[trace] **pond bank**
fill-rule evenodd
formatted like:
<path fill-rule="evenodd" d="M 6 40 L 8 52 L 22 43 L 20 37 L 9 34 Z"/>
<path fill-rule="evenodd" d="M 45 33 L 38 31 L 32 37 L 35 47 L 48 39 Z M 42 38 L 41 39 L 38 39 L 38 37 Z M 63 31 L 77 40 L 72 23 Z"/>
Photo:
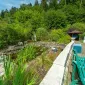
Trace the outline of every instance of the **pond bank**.
<path fill-rule="evenodd" d="M 58 55 L 63 49 L 61 48 L 64 48 L 64 45 L 60 45 L 60 46 L 55 43 L 50 42 L 52 43 L 50 44 L 49 42 L 49 46 L 47 42 L 45 43 L 43 43 L 39 42 L 41 43 L 36 42 L 34 43 L 30 43 L 28 44 L 32 44 L 36 46 L 40 46 L 48 48 L 47 50 L 43 52 L 38 56 L 32 60 L 30 61 L 25 62 L 25 65 L 26 63 L 28 67 L 27 68 L 27 73 L 28 75 L 31 71 L 33 73 L 31 74 L 38 76 L 34 78 L 37 79 L 34 85 L 39 85 L 39 84 L 47 72 L 51 66 L 53 62 Z M 14 51 L 18 52 L 20 49 L 20 47 L 18 50 L 14 50 L 16 49 L 13 47 L 14 49 L 12 49 L 9 51 L 7 52 L 11 52 L 10 53 Z M 52 47 L 56 47 L 58 49 L 57 52 L 54 52 L 52 49 Z M 28 45 L 27 43 L 25 46 L 21 46 L 21 50 L 22 49 Z M 6 52 L 8 51 L 4 51 L 2 52 Z M 0 67 L 2 70 L 3 68 L 2 66 L 2 68 Z"/>
<path fill-rule="evenodd" d="M 64 44 L 58 44 L 55 42 L 43 42 L 39 41 L 41 42 L 34 42 L 26 43 L 23 45 L 24 44 L 19 45 L 7 46 L 9 47 L 1 50 L 0 51 L 0 56 L 3 55 L 13 54 L 16 53 L 21 49 L 25 47 L 29 44 L 34 44 L 36 46 L 42 46 L 47 48 L 58 47 L 62 49 L 63 50 L 66 45 Z"/>

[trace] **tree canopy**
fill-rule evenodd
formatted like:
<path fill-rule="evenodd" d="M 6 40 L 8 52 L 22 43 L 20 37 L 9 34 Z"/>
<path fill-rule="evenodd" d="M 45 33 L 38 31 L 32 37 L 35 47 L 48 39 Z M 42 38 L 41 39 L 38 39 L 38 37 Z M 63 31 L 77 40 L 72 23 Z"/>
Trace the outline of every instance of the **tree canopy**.
<path fill-rule="evenodd" d="M 45 39 L 46 41 L 46 38 L 39 39 L 41 38 L 39 36 L 43 36 L 42 37 L 45 35 L 46 37 L 45 32 L 49 34 L 50 33 L 51 33 L 51 31 L 55 29 L 56 30 L 60 29 L 64 31 L 64 33 L 67 29 L 68 25 L 70 26 L 68 27 L 74 27 L 82 31 L 84 26 L 85 20 L 85 1 L 83 0 L 41 0 L 41 3 L 36 0 L 35 0 L 35 4 L 33 6 L 31 3 L 27 4 L 22 4 L 21 3 L 20 8 L 13 7 L 9 10 L 5 9 L 7 10 L 2 10 L 0 14 L 0 30 L 3 30 L 1 31 L 0 32 L 0 43 L 3 42 L 9 44 L 15 43 L 19 41 L 29 40 L 29 39 L 31 40 L 34 32 L 35 34 L 39 35 L 38 37 L 39 40 L 43 40 Z M 4 40 L 8 39 L 8 41 L 4 42 L 3 39 L 2 40 L 3 37 L 7 39 L 4 39 Z M 6 31 L 4 35 L 3 31 Z M 43 32 L 45 33 L 41 33 L 41 31 Z M 47 36 L 51 37 L 49 35 Z M 49 38 L 48 40 L 50 40 Z M 40 29 L 41 28 L 43 29 Z M 54 31 L 53 32 L 54 34 Z"/>

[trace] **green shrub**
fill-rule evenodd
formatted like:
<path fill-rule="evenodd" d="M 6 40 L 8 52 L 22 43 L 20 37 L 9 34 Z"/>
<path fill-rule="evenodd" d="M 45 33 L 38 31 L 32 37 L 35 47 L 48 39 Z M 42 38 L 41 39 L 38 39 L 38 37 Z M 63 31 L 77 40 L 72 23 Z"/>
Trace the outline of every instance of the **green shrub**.
<path fill-rule="evenodd" d="M 56 41 L 57 42 L 60 38 L 64 36 L 66 34 L 62 31 L 64 30 L 59 29 L 57 30 L 53 29 L 55 30 L 51 30 L 50 37 L 51 41 Z"/>
<path fill-rule="evenodd" d="M 85 31 L 85 24 L 83 23 L 74 23 L 73 26 L 72 24 L 70 28 L 72 28 L 80 31 L 83 32 Z"/>
<path fill-rule="evenodd" d="M 31 39 L 32 31 L 31 25 L 30 27 L 29 24 L 30 26 L 29 22 L 25 22 L 27 23 L 24 23 L 24 25 L 20 24 L 13 24 L 14 27 L 12 27 L 16 30 L 17 34 L 18 32 L 19 40 L 23 41 Z M 27 24 L 28 24 L 28 25 L 27 26 Z"/>
<path fill-rule="evenodd" d="M 26 71 L 26 66 L 24 65 L 18 65 L 17 68 L 16 68 L 14 73 L 12 85 L 26 85 L 28 79 L 27 78 L 26 76 L 25 78 L 26 74 L 25 71 L 26 73 L 25 69 Z"/>
<path fill-rule="evenodd" d="M 22 61 L 24 63 L 26 61 L 34 59 L 36 56 L 36 50 L 35 46 L 31 45 L 29 45 L 27 46 L 18 53 L 18 62 L 19 60 L 21 64 Z"/>
<path fill-rule="evenodd" d="M 75 23 L 69 27 L 72 28 L 72 29 L 80 31 L 82 34 L 80 34 L 80 39 L 83 39 L 85 35 L 84 31 L 85 33 L 85 24 L 83 23 Z"/>
<path fill-rule="evenodd" d="M 5 77 L 9 79 L 9 78 L 12 73 L 13 68 L 12 70 L 13 66 L 13 65 L 11 61 L 10 57 L 11 56 L 7 57 L 8 56 L 4 57 L 4 65 L 5 73 Z"/>
<path fill-rule="evenodd" d="M 7 44 L 4 40 L 0 40 L 0 49 L 1 49 L 7 46 L 5 45 Z"/>
<path fill-rule="evenodd" d="M 85 32 L 84 32 L 80 35 L 80 39 L 84 39 L 85 35 Z"/>
<path fill-rule="evenodd" d="M 2 48 L 8 45 L 17 43 L 18 41 L 18 35 L 16 31 L 13 29 L 8 27 L 6 28 L 0 28 L 0 48 Z"/>
<path fill-rule="evenodd" d="M 41 40 L 40 41 L 44 40 L 48 40 L 48 31 L 44 28 L 38 28 L 36 32 L 37 40 Z"/>
<path fill-rule="evenodd" d="M 58 43 L 62 43 L 66 44 L 70 42 L 71 41 L 71 37 L 68 35 L 66 35 L 62 37 L 58 40 Z"/>
<path fill-rule="evenodd" d="M 2 84 L 0 85 L 11 85 L 12 81 L 13 72 L 14 70 L 14 66 L 13 62 L 11 62 L 10 56 L 5 56 L 3 57 L 4 67 L 4 71 L 5 71 L 3 76 L 1 76 L 2 80 Z"/>
<path fill-rule="evenodd" d="M 35 82 L 37 78 L 34 74 L 34 71 L 32 70 L 27 71 L 27 64 L 24 64 L 21 60 L 21 63 L 17 65 L 16 63 L 11 61 L 10 59 L 10 55 L 8 58 L 7 56 L 3 59 L 4 63 L 4 66 L 5 72 L 3 76 L 0 76 L 0 85 L 30 85 L 35 84 Z"/>
<path fill-rule="evenodd" d="M 66 16 L 64 12 L 61 11 L 63 10 L 56 10 L 58 11 L 54 10 L 48 10 L 45 16 L 45 23 L 47 27 L 51 29 L 52 28 L 57 28 L 55 29 L 60 28 L 67 26 L 66 25 Z"/>

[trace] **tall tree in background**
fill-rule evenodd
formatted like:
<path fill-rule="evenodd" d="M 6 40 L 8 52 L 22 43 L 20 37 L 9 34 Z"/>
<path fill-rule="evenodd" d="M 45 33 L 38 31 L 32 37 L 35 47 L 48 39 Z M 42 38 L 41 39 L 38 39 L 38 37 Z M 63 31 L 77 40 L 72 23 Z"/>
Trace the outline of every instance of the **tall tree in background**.
<path fill-rule="evenodd" d="M 82 0 L 81 0 L 80 5 L 80 9 L 82 6 Z"/>
<path fill-rule="evenodd" d="M 65 5 L 75 5 L 81 8 L 81 6 L 83 2 L 83 0 L 60 0 L 60 3 L 63 7 L 63 5 L 67 6 Z"/>
<path fill-rule="evenodd" d="M 45 11 L 46 11 L 48 7 L 47 2 L 47 0 L 41 0 L 41 5 Z"/>
<path fill-rule="evenodd" d="M 5 17 L 5 13 L 4 10 L 2 10 L 0 16 L 1 14 L 1 18 L 4 18 Z"/>
<path fill-rule="evenodd" d="M 49 3 L 49 7 L 52 8 L 56 9 L 57 8 L 58 0 L 50 0 Z"/>
<path fill-rule="evenodd" d="M 32 3 L 30 3 L 27 5 L 31 7 L 32 5 Z"/>
<path fill-rule="evenodd" d="M 35 0 L 35 6 L 39 5 L 38 0 Z"/>
<path fill-rule="evenodd" d="M 13 15 L 17 10 L 17 8 L 16 7 L 12 7 L 10 10 L 10 14 Z"/>
<path fill-rule="evenodd" d="M 85 7 L 85 0 L 82 1 L 83 7 Z"/>
<path fill-rule="evenodd" d="M 9 16 L 9 12 L 6 8 L 6 10 L 2 10 L 0 14 L 1 18 L 4 18 Z"/>

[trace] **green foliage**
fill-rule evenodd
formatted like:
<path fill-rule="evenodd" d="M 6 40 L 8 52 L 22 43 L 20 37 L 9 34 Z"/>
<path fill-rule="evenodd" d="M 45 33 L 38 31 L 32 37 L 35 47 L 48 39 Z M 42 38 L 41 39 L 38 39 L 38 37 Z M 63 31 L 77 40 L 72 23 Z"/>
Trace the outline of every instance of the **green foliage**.
<path fill-rule="evenodd" d="M 47 4 L 47 0 L 41 0 L 41 4 L 42 8 L 46 11 L 48 6 Z"/>
<path fill-rule="evenodd" d="M 23 66 L 24 65 L 19 65 L 15 70 L 14 74 L 13 83 L 12 85 L 26 85 L 26 84 L 28 80 L 26 76 L 25 78 L 26 74 L 25 71 L 26 73 L 25 69 L 26 71 L 26 66 L 25 65 Z"/>
<path fill-rule="evenodd" d="M 70 5 L 66 5 L 68 6 L 64 6 L 63 11 L 65 11 L 65 15 L 66 13 L 68 23 L 72 24 L 76 22 L 79 18 L 77 18 L 78 16 L 78 11 L 79 13 L 77 6 L 73 5 L 74 6 Z M 74 10 L 73 11 L 73 9 L 74 9 Z M 74 18 L 75 18 L 75 19 L 74 20 Z"/>
<path fill-rule="evenodd" d="M 7 56 L 3 58 L 5 59 L 3 60 L 4 62 L 4 67 L 5 71 L 4 75 L 0 77 L 0 85 L 30 85 L 35 84 L 35 82 L 37 78 L 38 77 L 33 76 L 34 72 L 30 70 L 29 71 L 25 71 L 27 70 L 27 65 L 25 64 L 23 64 L 22 60 L 21 63 L 17 65 L 16 63 L 11 61 L 10 59 L 10 55 L 8 58 Z"/>
<path fill-rule="evenodd" d="M 69 43 L 71 39 L 69 35 L 65 34 L 65 32 L 64 31 L 60 29 L 57 30 L 53 29 L 55 30 L 51 30 L 50 37 L 51 41 L 55 41 L 59 43 L 65 43 L 65 44 Z"/>
<path fill-rule="evenodd" d="M 85 24 L 80 22 L 81 23 L 75 23 L 69 27 L 76 30 L 79 30 L 81 32 L 80 37 L 82 39 L 83 39 L 85 35 L 84 31 L 85 33 Z"/>
<path fill-rule="evenodd" d="M 33 7 L 31 3 L 29 4 L 24 4 L 20 5 L 20 8 L 12 7 L 8 12 L 7 8 L 6 10 L 2 10 L 0 14 L 0 48 L 6 47 L 6 46 L 11 44 L 15 44 L 20 41 L 32 40 L 33 32 L 35 32 L 37 36 L 37 40 L 49 40 L 49 37 L 50 29 L 56 28 L 54 29 L 64 29 L 64 31 L 65 33 L 67 29 L 65 29 L 68 24 L 71 24 L 73 28 L 74 27 L 80 28 L 78 29 L 83 32 L 84 32 L 85 15 L 85 1 L 83 0 L 60 0 L 60 4 L 58 1 L 59 0 L 41 0 L 41 3 L 38 3 L 38 0 L 36 0 L 35 3 L 35 4 Z M 42 34 L 39 30 L 38 28 L 42 28 L 40 27 L 48 29 L 48 30 L 49 31 L 45 33 L 46 30 L 40 30 L 44 32 Z M 47 35 L 47 36 L 45 35 L 46 33 Z M 41 33 L 40 35 L 39 32 Z M 45 37 L 42 36 L 44 35 Z"/>
<path fill-rule="evenodd" d="M 4 85 L 3 82 L 3 80 L 0 76 L 0 85 Z"/>
<path fill-rule="evenodd" d="M 31 10 L 20 10 L 18 11 L 14 14 L 15 21 L 16 20 L 17 20 L 22 23 L 23 23 L 31 19 L 33 14 L 33 11 Z"/>
<path fill-rule="evenodd" d="M 1 45 L 0 43 L 0 48 L 2 48 L 6 46 L 7 44 L 11 45 L 9 44 L 15 44 L 16 43 L 18 39 L 18 35 L 16 31 L 13 29 L 8 27 L 6 28 L 0 28 L 0 41 Z"/>
<path fill-rule="evenodd" d="M 57 9 L 58 5 L 58 4 L 57 0 L 49 0 L 49 8 Z"/>
<path fill-rule="evenodd" d="M 58 40 L 58 43 L 62 43 L 67 44 L 71 41 L 71 37 L 68 35 L 66 35 L 62 37 Z"/>
<path fill-rule="evenodd" d="M 14 15 L 14 14 L 17 10 L 17 8 L 16 7 L 12 7 L 10 10 L 10 14 L 13 15 Z"/>
<path fill-rule="evenodd" d="M 38 0 L 35 0 L 35 6 L 39 5 Z"/>
<path fill-rule="evenodd" d="M 31 33 L 32 35 L 31 31 L 32 33 L 32 28 L 31 28 L 27 26 L 26 26 L 25 27 L 19 24 L 17 24 L 15 28 L 14 28 L 17 32 L 19 36 L 20 39 L 19 40 L 23 41 L 31 39 Z M 24 24 L 26 25 L 27 23 L 30 24 L 28 22 Z"/>
<path fill-rule="evenodd" d="M 44 28 L 38 28 L 36 32 L 37 40 L 47 40 L 48 38 L 48 31 Z"/>
<path fill-rule="evenodd" d="M 33 30 L 35 30 L 40 27 L 41 27 L 42 22 L 43 18 L 43 15 L 41 13 L 37 11 L 32 11 L 34 12 L 32 17 L 31 22 Z"/>
<path fill-rule="evenodd" d="M 71 25 L 71 28 L 78 30 L 82 32 L 84 32 L 85 30 L 85 24 L 83 23 L 73 23 L 75 24 Z"/>
<path fill-rule="evenodd" d="M 5 15 L 4 10 L 2 10 L 0 16 L 1 14 L 1 16 L 3 19 Z"/>
<path fill-rule="evenodd" d="M 80 39 L 84 39 L 85 35 L 85 32 L 84 32 L 80 35 Z"/>
<path fill-rule="evenodd" d="M 6 10 L 2 10 L 0 14 L 0 49 L 9 45 L 18 43 L 20 41 L 24 42 L 26 40 L 32 40 L 33 33 L 35 33 L 38 41 L 45 41 L 49 40 L 50 41 L 54 41 L 60 43 L 66 43 L 66 44 L 70 42 L 70 37 L 66 34 L 68 29 L 71 28 L 77 29 L 78 30 L 82 32 L 81 36 L 82 40 L 85 35 L 85 1 L 83 0 L 61 0 L 60 3 L 57 3 L 58 0 L 41 0 L 41 4 L 38 3 L 38 0 L 36 0 L 35 4 L 33 7 L 31 3 L 29 4 L 23 4 L 19 7 L 21 8 L 12 7 L 8 12 L 7 8 Z M 37 77 L 35 77 L 34 69 L 29 71 L 29 70 L 26 69 L 27 67 L 25 63 L 26 61 L 30 61 L 36 58 L 40 53 L 39 54 L 35 51 L 42 52 L 43 52 L 44 49 L 39 49 L 33 45 L 29 45 L 21 50 L 18 54 L 18 57 L 15 62 L 12 63 L 10 57 L 4 58 L 4 64 L 5 74 L 1 77 L 0 78 L 0 85 L 34 85 L 36 81 Z M 44 55 L 40 61 L 42 61 L 43 65 L 41 67 L 43 67 L 42 69 L 44 70 L 44 68 L 48 63 L 48 68 L 49 66 L 49 64 L 52 63 L 52 59 L 43 58 L 46 56 Z M 40 67 L 40 65 L 41 62 L 39 62 L 37 67 Z M 36 70 L 36 73 L 38 73 L 39 71 Z M 51 54 L 52 58 L 54 57 Z M 47 61 L 47 63 L 46 63 L 46 59 Z M 40 73 L 39 77 L 41 75 Z M 34 64 L 33 65 L 34 67 Z M 41 73 L 41 70 L 40 72 Z"/>
<path fill-rule="evenodd" d="M 12 74 L 13 66 L 13 65 L 10 59 L 10 55 L 9 57 L 4 57 L 4 63 L 5 75 L 5 76 L 8 80 L 11 74 Z"/>
<path fill-rule="evenodd" d="M 28 46 L 21 50 L 18 54 L 18 60 L 21 64 L 21 62 L 26 62 L 26 61 L 34 59 L 36 56 L 36 51 L 35 46 L 31 45 L 28 45 Z"/>
<path fill-rule="evenodd" d="M 52 30 L 51 29 L 50 37 L 51 41 L 56 41 L 56 43 L 59 39 L 65 35 L 64 33 L 61 29 L 55 30 L 56 29 Z"/>
<path fill-rule="evenodd" d="M 7 46 L 5 45 L 7 44 L 4 40 L 0 40 L 0 49 L 1 49 Z"/>
<path fill-rule="evenodd" d="M 56 10 L 50 10 L 46 13 L 45 18 L 45 22 L 47 27 L 51 29 L 52 28 L 57 28 L 55 29 L 61 28 L 66 26 L 66 15 L 64 14 L 65 13 L 60 10 L 54 11 Z"/>

